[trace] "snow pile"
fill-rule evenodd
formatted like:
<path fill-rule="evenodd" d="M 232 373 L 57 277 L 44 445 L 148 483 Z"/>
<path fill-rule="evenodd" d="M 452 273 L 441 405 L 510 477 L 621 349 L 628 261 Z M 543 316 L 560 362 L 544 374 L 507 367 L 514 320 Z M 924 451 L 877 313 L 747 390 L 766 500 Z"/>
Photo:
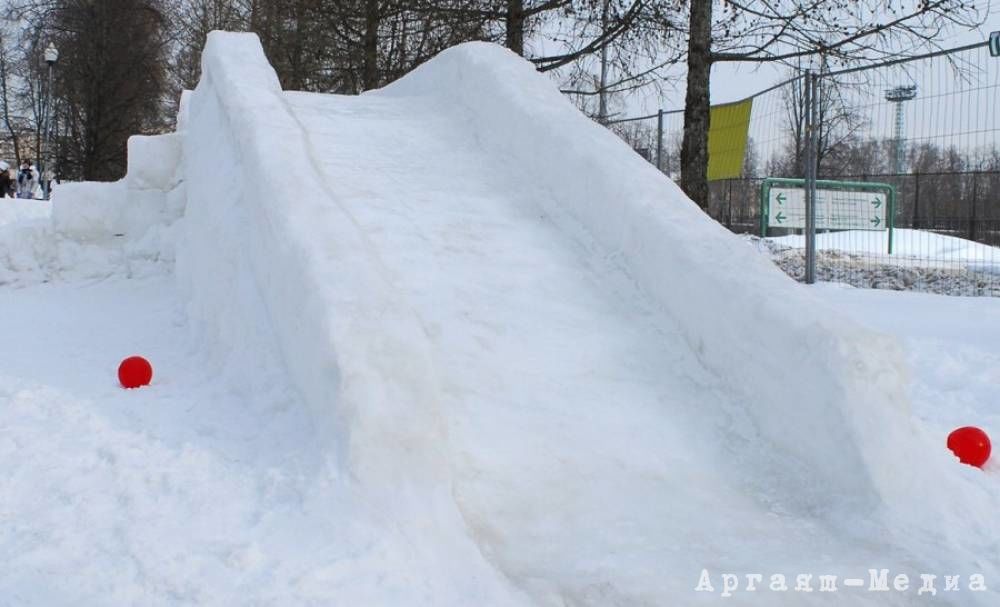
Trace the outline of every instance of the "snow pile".
<path fill-rule="evenodd" d="M 629 276 L 680 329 L 673 352 L 707 369 L 719 387 L 707 389 L 706 432 L 725 444 L 746 495 L 793 516 L 819 517 L 846 533 L 875 528 L 930 537 L 965 532 L 972 510 L 984 506 L 967 477 L 953 474 L 954 461 L 909 418 L 904 361 L 895 342 L 837 315 L 705 215 L 612 135 L 583 117 L 522 59 L 490 45 L 470 44 L 448 51 L 389 88 L 345 103 L 347 112 L 382 111 L 387 124 L 404 118 L 395 112 L 433 110 L 458 125 L 432 124 L 426 149 L 435 149 L 452 127 L 472 134 L 483 160 L 513 167 L 557 223 L 610 265 L 610 272 Z M 427 574 L 440 604 L 475 591 L 504 604 L 514 595 L 476 550 L 501 555 L 501 569 L 520 583 L 535 587 L 528 559 L 507 557 L 516 550 L 497 529 L 532 517 L 507 511 L 492 520 L 455 511 L 450 492 L 458 450 L 450 452 L 441 402 L 453 402 L 454 376 L 441 376 L 441 362 L 455 355 L 430 338 L 436 324 L 412 308 L 421 276 L 400 276 L 386 265 L 384 244 L 373 245 L 379 230 L 399 227 L 392 209 L 372 225 L 345 201 L 371 189 L 371 203 L 383 203 L 374 185 L 411 173 L 400 168 L 441 161 L 444 156 L 397 158 L 393 150 L 379 148 L 385 174 L 373 163 L 344 181 L 323 172 L 331 157 L 350 156 L 368 140 L 354 136 L 340 140 L 331 125 L 304 122 L 284 93 L 253 35 L 212 34 L 203 59 L 203 79 L 182 112 L 184 173 L 189 193 L 184 240 L 179 249 L 178 272 L 209 346 L 254 382 L 255 353 L 273 342 L 331 449 L 333 470 L 355 480 L 363 498 L 392 518 L 403 537 L 427 543 L 424 561 L 408 564 L 424 572 L 431 563 L 461 556 L 463 575 Z M 561 588 L 532 591 L 553 600 L 595 600 L 596 590 L 569 581 Z M 439 235 L 427 233 L 406 241 L 405 254 L 422 260 Z M 514 504 L 509 487 L 493 486 L 498 508 Z M 671 477 L 678 504 L 700 504 Z M 482 427 L 478 440 L 503 448 L 503 438 Z M 558 352 L 536 353 L 541 370 L 557 364 Z M 570 535 L 589 535 L 584 517 L 567 524 Z M 562 559 L 573 544 L 552 545 L 552 559 Z M 933 491 L 923 488 L 927 473 L 943 480 Z M 615 596 L 631 582 L 619 577 L 609 594 Z M 649 584 L 637 596 L 666 596 Z M 950 503 L 955 495 L 967 497 L 968 509 Z M 639 556 L 632 577 L 652 562 Z M 593 461 L 602 481 L 612 473 Z M 456 589 L 456 576 L 475 580 Z M 479 270 L 491 272 L 490 260 L 484 257 Z M 722 470 L 690 471 L 712 477 Z M 424 184 L 448 191 L 450 183 Z"/>
<path fill-rule="evenodd" d="M 555 205 L 550 212 L 589 233 L 682 328 L 691 351 L 707 368 L 724 379 L 732 398 L 760 436 L 742 455 L 781 479 L 776 494 L 803 512 L 835 512 L 846 520 L 889 503 L 895 517 L 912 511 L 913 493 L 928 470 L 942 470 L 952 462 L 938 449 L 925 449 L 926 440 L 908 417 L 904 365 L 895 341 L 863 329 L 826 308 L 762 257 L 750 253 L 739 239 L 708 218 L 669 181 L 627 149 L 616 136 L 588 120 L 527 64 L 500 47 L 474 43 L 450 49 L 385 90 L 383 94 L 431 98 L 445 111 L 463 111 L 488 153 L 517 161 L 524 179 L 550 193 Z"/>

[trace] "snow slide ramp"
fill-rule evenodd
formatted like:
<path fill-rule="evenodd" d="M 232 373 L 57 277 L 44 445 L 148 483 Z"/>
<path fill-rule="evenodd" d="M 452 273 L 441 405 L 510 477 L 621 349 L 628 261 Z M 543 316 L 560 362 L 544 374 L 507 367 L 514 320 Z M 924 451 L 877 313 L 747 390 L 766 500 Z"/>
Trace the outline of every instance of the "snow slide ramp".
<path fill-rule="evenodd" d="M 429 572 L 435 563 L 462 562 L 469 575 L 429 574 L 429 604 L 518 604 L 527 595 L 535 604 L 685 604 L 702 568 L 750 572 L 759 569 L 850 573 L 890 554 L 894 562 L 919 563 L 932 553 L 903 535 L 931 537 L 943 519 L 962 527 L 966 513 L 950 504 L 948 494 L 969 496 L 968 479 L 942 471 L 953 462 L 908 419 L 903 366 L 894 343 L 834 315 L 765 260 L 705 216 L 670 183 L 605 130 L 585 119 L 528 63 L 493 45 L 469 44 L 449 50 L 390 87 L 357 97 L 282 92 L 253 35 L 212 34 L 203 59 L 203 81 L 183 105 L 184 170 L 187 187 L 186 241 L 178 247 L 178 274 L 187 286 L 193 314 L 239 364 L 254 368 L 253 353 L 241 347 L 247 334 L 269 326 L 277 337 L 281 357 L 329 444 L 331 469 L 357 486 L 357 496 L 411 544 Z M 789 597 L 795 604 L 824 603 L 824 595 Z M 944 480 L 932 491 L 920 485 L 928 474 Z M 876 531 L 882 543 L 862 541 Z"/>
<path fill-rule="evenodd" d="M 329 472 L 355 488 L 351 496 L 368 525 L 381 526 L 385 537 L 358 550 L 357 562 L 332 572 L 331 587 L 359 585 L 353 580 L 375 580 L 360 600 L 345 595 L 345 601 L 376 605 L 398 603 L 397 587 L 405 587 L 409 603 L 422 605 L 449 604 L 518 605 L 521 597 L 484 558 L 464 530 L 451 494 L 438 392 L 420 325 L 386 276 L 386 271 L 349 214 L 335 203 L 329 188 L 310 163 L 300 126 L 288 109 L 273 69 L 268 64 L 255 35 L 212 33 L 202 59 L 202 78 L 196 90 L 184 96 L 178 124 L 184 139 L 183 163 L 188 195 L 183 238 L 178 246 L 177 276 L 189 299 L 188 311 L 219 355 L 251 377 L 267 364 L 256 347 L 276 343 L 290 379 L 311 410 L 318 432 L 328 446 Z M 356 529 L 361 521 L 340 521 L 344 529 Z"/>

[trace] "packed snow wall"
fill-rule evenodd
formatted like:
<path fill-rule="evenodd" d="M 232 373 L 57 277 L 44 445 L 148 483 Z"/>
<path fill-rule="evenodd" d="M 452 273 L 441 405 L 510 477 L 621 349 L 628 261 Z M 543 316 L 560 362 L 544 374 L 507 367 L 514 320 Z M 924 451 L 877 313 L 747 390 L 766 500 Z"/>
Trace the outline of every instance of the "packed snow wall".
<path fill-rule="evenodd" d="M 178 276 L 187 284 L 194 314 L 237 356 L 246 354 L 249 338 L 262 327 L 272 328 L 285 364 L 338 457 L 356 477 L 381 488 L 405 481 L 447 483 L 448 467 L 443 454 L 444 436 L 422 328 L 406 307 L 404 297 L 394 291 L 360 231 L 315 170 L 303 138 L 305 129 L 288 109 L 277 78 L 254 35 L 212 33 L 203 54 L 201 83 L 185 102 L 180 122 L 184 139 L 184 170 L 188 188 L 186 235 L 178 259 Z"/>
<path fill-rule="evenodd" d="M 107 278 L 123 265 L 129 277 L 141 276 L 173 261 L 173 232 L 184 211 L 185 193 L 180 164 L 181 140 L 175 133 L 152 136 L 133 136 L 128 139 L 128 171 L 124 178 L 115 182 L 65 182 L 53 184 L 51 202 L 36 200 L 14 200 L 2 206 L 20 207 L 15 215 L 35 218 L 31 221 L 8 226 L 0 213 L 0 284 L 28 284 L 69 277 L 92 279 Z"/>
<path fill-rule="evenodd" d="M 184 141 L 183 162 L 188 201 L 178 250 L 177 277 L 206 347 L 252 389 L 267 389 L 256 374 L 275 353 L 312 414 L 333 478 L 349 479 L 365 516 L 381 520 L 392 547 L 383 548 L 409 563 L 396 563 L 399 571 L 420 570 L 414 603 L 456 604 L 471 597 L 482 605 L 522 605 L 520 592 L 483 558 L 452 498 L 452 479 L 436 384 L 423 328 L 393 287 L 354 219 L 320 177 L 305 141 L 305 130 L 288 108 L 277 79 L 255 35 L 212 32 L 202 56 L 202 78 L 196 90 L 184 97 L 178 123 Z M 455 580 L 448 562 L 462 562 L 464 574 Z"/>
<path fill-rule="evenodd" d="M 81 241 L 101 241 L 116 237 L 140 238 L 152 227 L 172 224 L 183 214 L 185 197 L 181 172 L 181 139 L 176 133 L 148 136 L 137 135 L 129 138 L 127 151 L 128 165 L 126 176 L 120 181 L 107 183 L 95 182 L 81 182 L 61 184 L 54 187 L 52 217 L 56 231 Z"/>
<path fill-rule="evenodd" d="M 734 459 L 751 461 L 765 472 L 755 490 L 763 494 L 780 493 L 782 502 L 799 504 L 803 510 L 857 512 L 854 506 L 874 509 L 889 499 L 905 505 L 922 472 L 913 462 L 932 467 L 952 464 L 943 450 L 928 448 L 909 417 L 903 359 L 897 344 L 838 315 L 698 209 L 673 183 L 633 152 L 613 134 L 584 116 L 527 62 L 499 46 L 471 42 L 449 49 L 397 82 L 371 94 L 410 97 L 451 113 L 472 117 L 464 127 L 476 133 L 487 154 L 520 162 L 523 180 L 551 193 L 551 214 L 570 231 L 583 229 L 604 246 L 603 254 L 619 266 L 683 328 L 691 352 L 729 388 L 733 425 L 745 430 L 733 436 Z"/>

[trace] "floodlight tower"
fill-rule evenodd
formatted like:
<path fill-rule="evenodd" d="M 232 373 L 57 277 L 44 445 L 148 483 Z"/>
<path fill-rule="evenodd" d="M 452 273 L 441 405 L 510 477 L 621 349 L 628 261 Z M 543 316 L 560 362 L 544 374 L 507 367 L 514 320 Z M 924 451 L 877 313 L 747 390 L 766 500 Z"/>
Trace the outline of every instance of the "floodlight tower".
<path fill-rule="evenodd" d="M 886 90 L 885 95 L 886 100 L 895 104 L 895 122 L 894 129 L 895 151 L 895 170 L 896 174 L 903 174 L 903 169 L 905 130 L 903 108 L 903 103 L 915 98 L 917 93 L 917 88 L 915 84 L 910 86 L 901 86 Z"/>

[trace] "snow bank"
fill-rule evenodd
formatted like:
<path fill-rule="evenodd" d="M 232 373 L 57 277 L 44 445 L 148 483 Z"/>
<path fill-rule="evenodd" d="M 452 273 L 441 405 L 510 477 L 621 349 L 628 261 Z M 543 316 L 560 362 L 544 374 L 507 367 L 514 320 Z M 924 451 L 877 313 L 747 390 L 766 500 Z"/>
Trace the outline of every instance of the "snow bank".
<path fill-rule="evenodd" d="M 334 457 L 334 469 L 355 479 L 371 509 L 387 512 L 387 525 L 400 531 L 425 553 L 422 565 L 434 590 L 433 605 L 478 598 L 490 604 L 518 604 L 511 590 L 463 532 L 461 518 L 451 498 L 444 429 L 438 407 L 438 390 L 430 363 L 423 329 L 391 284 L 381 264 L 354 221 L 320 177 L 300 125 L 287 106 L 277 78 L 254 34 L 210 33 L 202 60 L 202 80 L 184 104 L 184 176 L 188 191 L 184 240 L 178 251 L 177 273 L 190 299 L 190 314 L 201 324 L 220 355 L 232 359 L 252 383 L 255 370 L 253 349 L 270 346 L 262 328 L 272 331 L 293 383 L 306 401 Z M 282 159 L 280 172 L 272 169 Z"/>
<path fill-rule="evenodd" d="M 901 258 L 918 258 L 927 261 L 931 267 L 934 261 L 953 263 L 974 262 L 983 262 L 1000 265 L 1000 249 L 958 237 L 943 235 L 923 230 L 903 229 L 895 229 L 893 239 L 894 252 L 892 256 L 888 255 L 888 232 L 862 231 L 855 230 L 823 233 L 816 234 L 816 247 L 821 250 L 835 250 L 872 256 L 883 256 L 886 263 Z M 767 238 L 773 242 L 790 248 L 805 248 L 805 239 L 801 234 Z"/>
<path fill-rule="evenodd" d="M 924 475 L 953 464 L 939 444 L 929 444 L 908 418 L 904 364 L 896 341 L 864 329 L 834 312 L 698 209 L 674 184 L 633 153 L 616 136 L 581 115 L 533 66 L 498 46 L 472 42 L 450 49 L 377 94 L 421 98 L 447 112 L 462 113 L 488 153 L 519 161 L 524 180 L 547 189 L 556 202 L 554 217 L 568 217 L 566 228 L 588 231 L 658 304 L 684 327 L 691 352 L 729 387 L 731 398 L 763 439 L 750 445 L 734 445 L 740 456 L 764 467 L 755 488 L 805 512 L 838 512 L 845 521 L 888 502 L 896 513 L 910 512 Z"/>

